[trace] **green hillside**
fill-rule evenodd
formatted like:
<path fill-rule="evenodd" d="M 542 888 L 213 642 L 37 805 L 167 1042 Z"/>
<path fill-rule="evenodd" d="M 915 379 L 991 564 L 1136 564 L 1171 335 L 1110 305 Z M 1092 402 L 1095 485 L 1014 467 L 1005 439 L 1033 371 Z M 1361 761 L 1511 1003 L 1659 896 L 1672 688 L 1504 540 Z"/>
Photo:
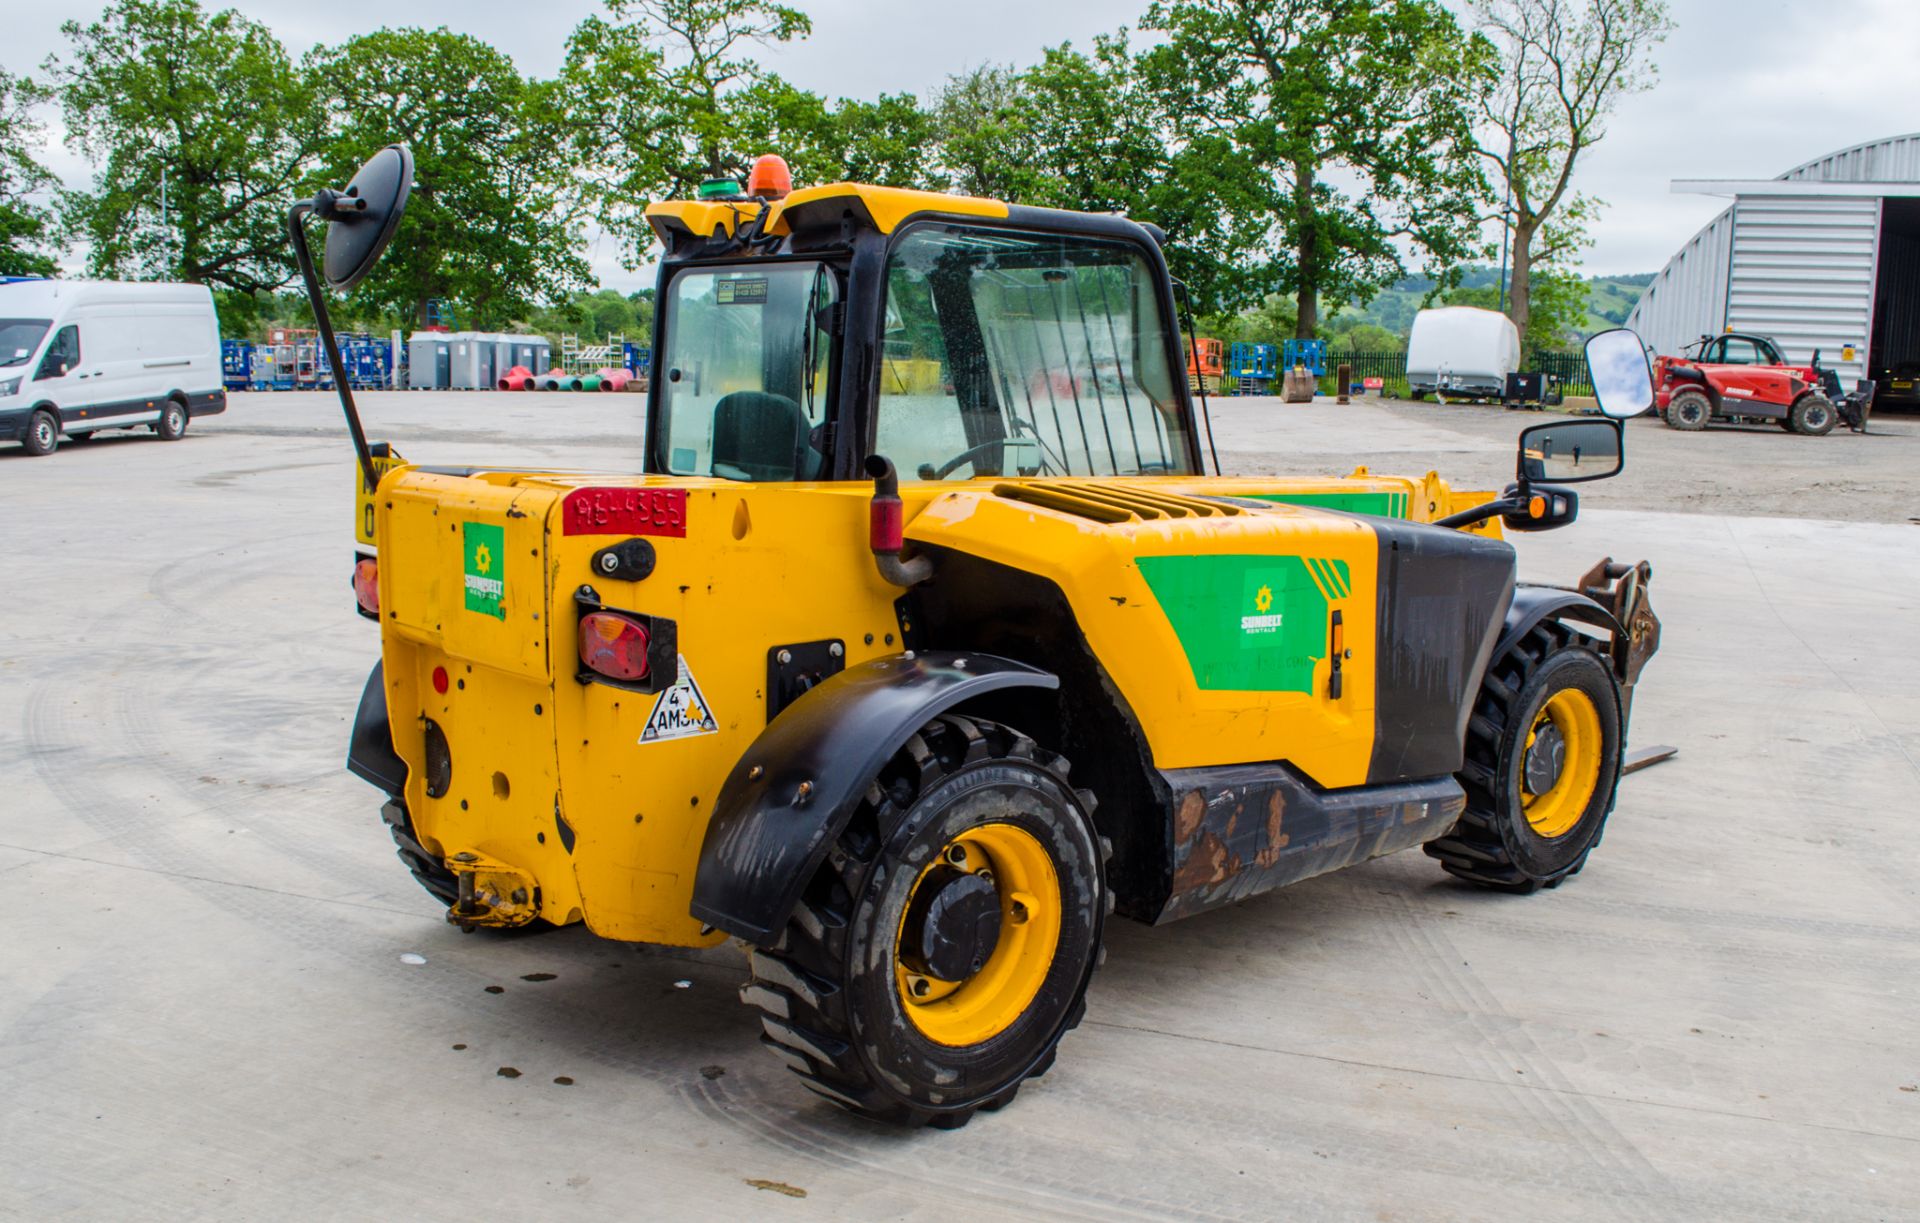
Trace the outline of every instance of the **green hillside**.
<path fill-rule="evenodd" d="M 1366 307 L 1345 307 L 1336 317 L 1379 326 L 1403 336 L 1410 331 L 1413 318 L 1426 303 L 1425 298 L 1434 286 L 1429 278 L 1414 276 L 1381 293 Z M 1587 330 L 1591 332 L 1621 325 L 1655 273 L 1587 278 L 1589 293 Z M 1495 268 L 1476 266 L 1465 271 L 1461 287 L 1469 290 L 1498 288 L 1498 274 Z"/>

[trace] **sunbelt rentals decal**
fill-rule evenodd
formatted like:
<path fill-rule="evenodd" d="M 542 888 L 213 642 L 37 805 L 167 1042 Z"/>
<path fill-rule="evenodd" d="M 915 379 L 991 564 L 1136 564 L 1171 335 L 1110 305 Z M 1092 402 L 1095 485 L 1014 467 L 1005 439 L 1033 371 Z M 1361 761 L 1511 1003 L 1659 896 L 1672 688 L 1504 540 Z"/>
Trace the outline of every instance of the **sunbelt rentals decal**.
<path fill-rule="evenodd" d="M 464 576 L 464 597 L 466 610 L 504 620 L 504 564 L 505 560 L 504 529 L 500 525 L 474 522 L 463 522 Z"/>
<path fill-rule="evenodd" d="M 711 708 L 691 673 L 683 656 L 679 662 L 677 681 L 657 697 L 638 741 L 645 743 L 717 733 L 718 727 Z"/>

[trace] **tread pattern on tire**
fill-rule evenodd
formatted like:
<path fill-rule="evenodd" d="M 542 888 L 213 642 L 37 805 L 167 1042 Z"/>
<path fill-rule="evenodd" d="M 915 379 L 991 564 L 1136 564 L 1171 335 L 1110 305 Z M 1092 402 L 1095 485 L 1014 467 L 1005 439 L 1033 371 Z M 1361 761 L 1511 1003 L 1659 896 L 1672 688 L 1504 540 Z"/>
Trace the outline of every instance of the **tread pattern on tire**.
<path fill-rule="evenodd" d="M 1664 416 L 1667 424 L 1680 431 L 1698 431 L 1705 428 L 1711 421 L 1713 412 L 1711 400 L 1705 392 L 1689 388 L 1674 392 Z M 1698 400 L 1700 413 L 1697 423 L 1688 422 L 1674 409 L 1682 403 L 1691 403 Z"/>
<path fill-rule="evenodd" d="M 423 889 L 437 900 L 450 907 L 457 901 L 457 880 L 451 871 L 418 841 L 403 799 L 395 795 L 382 809 L 382 816 L 396 846 L 396 854 Z"/>
<path fill-rule="evenodd" d="M 1469 720 L 1464 764 L 1458 778 L 1466 795 L 1466 806 L 1453 832 L 1422 847 L 1451 875 L 1491 889 L 1519 894 L 1555 887 L 1579 872 L 1601 837 L 1599 832 L 1571 863 L 1544 878 L 1534 877 L 1517 866 L 1502 835 L 1498 796 L 1499 781 L 1498 752 L 1500 740 L 1514 713 L 1513 706 L 1536 671 L 1555 653 L 1575 646 L 1576 634 L 1550 619 L 1532 629 L 1490 668 Z"/>
<path fill-rule="evenodd" d="M 1062 1025 L 1028 1073 L 989 1098 L 959 1110 L 934 1110 L 905 1101 L 878 1080 L 853 1044 L 855 1035 L 838 976 L 845 957 L 854 903 L 881 854 L 881 834 L 931 786 L 962 767 L 990 758 L 1027 761 L 1067 782 L 1068 760 L 1039 748 L 1032 739 L 999 724 L 957 715 L 942 715 L 913 736 L 872 784 L 770 950 L 753 949 L 750 959 L 752 979 L 741 991 L 741 1000 L 761 1012 L 762 1040 L 813 1092 L 862 1115 L 899 1125 L 958 1129 L 978 1111 L 997 1111 L 1012 1100 L 1025 1080 L 1043 1075 L 1053 1065 L 1059 1040 L 1081 1022 L 1085 1008 L 1084 993 L 1075 1000 Z M 1110 841 L 1100 836 L 1101 870 L 1112 853 Z M 1083 790 L 1075 794 L 1090 814 L 1093 794 Z M 1107 892 L 1107 911 L 1113 910 L 1113 896 Z"/>

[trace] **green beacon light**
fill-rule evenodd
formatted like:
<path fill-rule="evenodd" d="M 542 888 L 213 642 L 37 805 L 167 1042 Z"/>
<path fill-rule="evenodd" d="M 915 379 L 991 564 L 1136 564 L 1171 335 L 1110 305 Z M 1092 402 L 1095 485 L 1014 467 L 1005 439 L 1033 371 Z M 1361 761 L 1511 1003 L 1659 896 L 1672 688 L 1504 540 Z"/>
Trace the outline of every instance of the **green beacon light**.
<path fill-rule="evenodd" d="M 723 177 L 709 179 L 702 182 L 698 188 L 697 197 L 701 201 L 739 198 L 745 194 L 741 185 L 736 179 Z"/>

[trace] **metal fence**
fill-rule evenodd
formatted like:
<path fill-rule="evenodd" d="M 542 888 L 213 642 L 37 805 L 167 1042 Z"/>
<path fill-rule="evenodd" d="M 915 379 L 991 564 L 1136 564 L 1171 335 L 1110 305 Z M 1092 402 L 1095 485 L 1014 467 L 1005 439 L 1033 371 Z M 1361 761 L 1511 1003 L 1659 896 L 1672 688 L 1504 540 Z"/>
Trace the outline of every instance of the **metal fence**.
<path fill-rule="evenodd" d="M 1563 395 L 1589 395 L 1593 393 L 1584 353 L 1535 351 L 1523 365 L 1525 370 L 1548 373 L 1558 381 Z M 1357 382 L 1370 378 L 1381 378 L 1391 390 L 1397 382 L 1403 394 L 1408 365 L 1405 354 L 1385 353 L 1347 355 L 1328 354 L 1327 361 L 1330 372 L 1342 364 L 1351 366 L 1352 377 Z"/>

